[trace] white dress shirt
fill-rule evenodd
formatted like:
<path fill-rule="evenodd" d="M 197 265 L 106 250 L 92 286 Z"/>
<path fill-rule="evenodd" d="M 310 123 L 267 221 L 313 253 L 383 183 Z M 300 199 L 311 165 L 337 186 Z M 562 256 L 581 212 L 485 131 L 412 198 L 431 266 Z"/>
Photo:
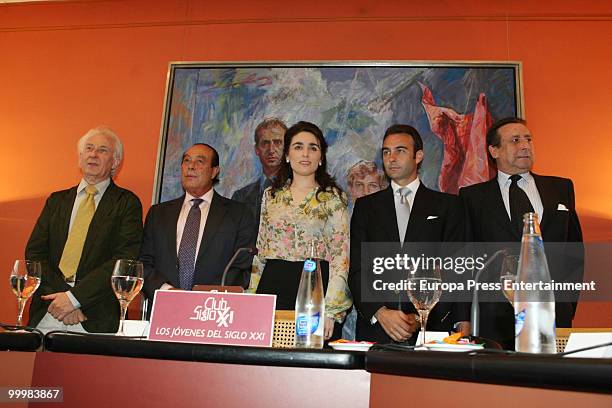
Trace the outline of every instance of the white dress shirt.
<path fill-rule="evenodd" d="M 214 190 L 210 189 L 209 191 L 200 197 L 195 197 L 186 192 L 184 201 L 178 218 L 176 236 L 176 246 L 177 256 L 179 250 L 183 232 L 189 212 L 192 207 L 192 203 L 191 200 L 199 198 L 203 200 L 199 206 L 201 214 L 197 244 L 197 248 L 194 261 L 194 267 L 198 255 L 202 238 L 210 207 L 214 194 Z"/>
<path fill-rule="evenodd" d="M 211 189 L 201 197 L 195 197 L 186 192 L 185 197 L 179 216 L 177 223 L 176 244 L 177 256 L 179 250 L 182 237 L 187 218 L 192 205 L 191 200 L 195 198 L 200 198 L 204 200 L 200 204 L 201 215 L 199 229 L 196 254 L 194 261 L 194 267 L 197 260 L 197 256 L 199 252 L 201 242 L 211 203 L 214 196 L 214 190 Z M 162 290 L 168 290 L 174 287 L 168 283 L 164 283 L 160 288 Z"/>
<path fill-rule="evenodd" d="M 410 194 L 408 194 L 406 198 L 408 201 L 411 215 L 416 193 L 420 185 L 420 181 L 418 177 L 406 186 L 401 186 L 392 180 L 391 185 L 393 192 L 394 201 L 396 214 L 396 219 L 399 219 L 398 212 L 398 208 L 406 205 L 401 203 L 401 195 L 398 190 L 404 187 L 410 189 Z M 400 241 L 402 234 L 400 231 Z M 398 232 L 399 230 L 399 224 L 398 226 Z"/>
<path fill-rule="evenodd" d="M 518 187 L 524 190 L 533 208 L 538 215 L 538 222 L 541 223 L 543 215 L 543 206 L 540 195 L 533 177 L 528 171 L 527 173 L 519 174 L 523 177 L 517 182 Z M 498 177 L 497 177 L 500 188 L 503 201 L 509 219 L 511 219 L 509 196 L 509 189 L 511 184 L 510 175 L 498 170 Z"/>
<path fill-rule="evenodd" d="M 83 178 L 80 183 L 77 187 L 77 193 L 75 201 L 73 207 L 71 215 L 69 227 L 69 232 L 71 229 L 79 207 L 82 201 L 86 198 L 86 194 L 85 189 L 89 185 Z M 102 197 L 110 184 L 110 178 L 109 178 L 94 185 L 99 192 L 94 196 L 94 202 L 96 210 L 102 198 Z"/>

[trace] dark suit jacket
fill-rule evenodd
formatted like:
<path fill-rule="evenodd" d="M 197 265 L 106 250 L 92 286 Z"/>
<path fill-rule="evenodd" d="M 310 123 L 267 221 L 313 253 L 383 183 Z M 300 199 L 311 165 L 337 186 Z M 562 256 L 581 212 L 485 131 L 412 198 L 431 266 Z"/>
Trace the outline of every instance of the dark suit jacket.
<path fill-rule="evenodd" d="M 263 194 L 261 187 L 262 180 L 260 176 L 258 180 L 241 188 L 233 193 L 231 199 L 245 204 L 251 212 L 254 220 L 255 236 L 257 235 L 258 231 L 261 209 L 262 196 Z"/>
<path fill-rule="evenodd" d="M 36 326 L 46 313 L 50 302 L 41 300 L 39 296 L 69 290 L 81 304 L 81 309 L 87 318 L 83 325 L 86 330 L 92 332 L 114 332 L 118 329 L 119 305 L 110 285 L 110 279 L 116 259 L 136 259 L 142 235 L 142 207 L 139 198 L 131 192 L 115 185 L 112 180 L 99 203 L 90 225 L 77 271 L 75 285 L 72 289 L 65 282 L 59 264 L 68 235 L 71 214 L 76 196 L 77 187 L 53 193 L 48 199 L 28 241 L 25 254 L 27 259 L 40 260 L 43 264 L 41 285 L 32 298 L 29 326 Z"/>
<path fill-rule="evenodd" d="M 503 202 L 497 177 L 489 181 L 462 188 L 459 193 L 464 206 L 466 221 L 466 240 L 476 242 L 518 242 L 522 237 L 513 229 Z M 570 179 L 532 174 L 534 178 L 544 209 L 543 216 L 540 225 L 544 243 L 573 242 L 582 242 L 582 232 L 575 208 L 574 189 Z M 504 348 L 514 349 L 514 314 L 511 306 L 508 302 L 488 303 L 480 302 L 480 335 L 500 342 Z M 557 276 L 562 271 L 572 270 L 572 280 L 578 279 L 582 280 L 583 260 L 582 246 L 568 246 L 563 259 L 555 259 L 549 255 L 548 260 L 552 279 L 559 281 L 566 280 L 566 276 Z M 576 302 L 556 302 L 556 317 L 557 327 L 570 327 L 575 311 Z M 568 211 L 558 210 L 558 204 L 563 204 Z"/>
<path fill-rule="evenodd" d="M 371 242 L 397 242 L 399 247 L 399 235 L 392 186 L 384 190 L 361 198 L 356 201 L 351 221 L 351 238 L 349 284 L 358 311 L 357 324 L 357 339 L 388 343 L 392 341 L 379 324 L 371 325 L 371 318 L 380 307 L 385 306 L 392 309 L 398 309 L 398 301 L 384 303 L 362 301 L 361 284 L 369 285 L 366 272 L 362 277 L 361 264 L 361 244 Z M 452 195 L 430 190 L 421 183 L 416 193 L 407 228 L 405 242 L 435 242 L 458 241 L 462 239 L 463 233 L 462 217 L 457 197 Z M 452 305 L 448 303 L 439 303 L 432 311 L 428 324 L 432 330 L 448 330 L 457 319 L 464 320 L 464 316 L 454 316 L 450 314 Z M 407 296 L 403 294 L 402 310 L 415 314 L 415 309 L 407 300 Z M 430 216 L 438 216 L 434 219 L 426 219 Z"/>
<path fill-rule="evenodd" d="M 221 196 L 215 192 L 210 207 L 195 265 L 194 284 L 220 284 L 224 269 L 236 250 L 242 247 L 255 247 L 253 219 L 245 205 Z M 152 299 L 155 291 L 161 287 L 165 282 L 179 288 L 176 227 L 185 196 L 179 198 L 152 206 L 146 218 L 140 258 L 144 265 L 145 273 L 144 291 L 148 298 Z M 249 282 L 252 260 L 252 256 L 242 252 L 230 269 L 225 284 L 247 287 Z"/>

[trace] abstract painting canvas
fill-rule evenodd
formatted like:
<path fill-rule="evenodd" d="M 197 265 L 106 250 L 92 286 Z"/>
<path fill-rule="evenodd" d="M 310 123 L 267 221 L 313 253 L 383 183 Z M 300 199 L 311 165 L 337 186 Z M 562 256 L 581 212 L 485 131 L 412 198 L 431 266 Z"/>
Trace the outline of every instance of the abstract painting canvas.
<path fill-rule="evenodd" d="M 369 162 L 381 169 L 380 147 L 385 129 L 395 123 L 409 124 L 416 128 L 423 137 L 425 156 L 420 175 L 421 179 L 429 188 L 455 194 L 460 187 L 489 179 L 493 173 L 486 151 L 485 133 L 495 119 L 510 116 L 523 116 L 520 63 L 355 62 L 279 63 L 170 63 L 153 202 L 165 201 L 183 195 L 180 180 L 180 166 L 182 154 L 192 143 L 203 142 L 214 146 L 220 154 L 221 171 L 220 182 L 215 188 L 220 194 L 229 197 L 237 190 L 258 179 L 261 173 L 261 164 L 254 150 L 254 129 L 265 118 L 276 117 L 290 125 L 302 120 L 315 123 L 322 129 L 328 144 L 328 170 L 343 188 L 347 188 L 347 173 L 356 163 Z"/>

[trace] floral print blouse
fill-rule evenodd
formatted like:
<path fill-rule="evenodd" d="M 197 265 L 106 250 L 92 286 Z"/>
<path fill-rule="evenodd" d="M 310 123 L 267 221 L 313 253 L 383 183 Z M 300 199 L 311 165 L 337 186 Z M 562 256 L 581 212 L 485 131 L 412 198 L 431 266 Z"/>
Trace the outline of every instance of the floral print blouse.
<path fill-rule="evenodd" d="M 347 282 L 349 263 L 349 220 L 347 207 L 337 193 L 329 191 L 320 193 L 317 200 L 316 193 L 317 189 L 312 190 L 301 203 L 294 203 L 289 186 L 285 186 L 272 197 L 270 187 L 263 193 L 259 231 L 257 242 L 258 254 L 254 258 L 249 291 L 255 292 L 267 259 L 280 259 L 288 261 L 302 261 L 311 256 L 308 252 L 310 244 L 314 239 L 318 257 L 329 262 L 329 279 L 325 301 L 325 315 L 339 322 L 343 320 L 346 311 L 352 304 Z"/>

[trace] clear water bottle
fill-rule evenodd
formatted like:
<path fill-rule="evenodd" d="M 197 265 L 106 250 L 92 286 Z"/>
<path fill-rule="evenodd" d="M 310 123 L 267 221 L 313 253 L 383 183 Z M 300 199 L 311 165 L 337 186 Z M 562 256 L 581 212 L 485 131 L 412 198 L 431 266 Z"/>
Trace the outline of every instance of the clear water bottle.
<path fill-rule="evenodd" d="M 304 263 L 295 305 L 295 324 L 296 328 L 295 337 L 295 348 L 323 348 L 324 338 L 325 304 L 320 264 L 316 251 L 314 242 L 310 243 L 310 256 Z"/>
<path fill-rule="evenodd" d="M 541 286 L 551 283 L 551 280 L 538 221 L 537 213 L 525 213 L 524 218 L 524 223 L 518 271 L 517 284 L 525 286 L 516 289 L 514 293 L 515 335 L 515 351 L 534 353 L 556 353 L 555 312 L 554 292 Z"/>

